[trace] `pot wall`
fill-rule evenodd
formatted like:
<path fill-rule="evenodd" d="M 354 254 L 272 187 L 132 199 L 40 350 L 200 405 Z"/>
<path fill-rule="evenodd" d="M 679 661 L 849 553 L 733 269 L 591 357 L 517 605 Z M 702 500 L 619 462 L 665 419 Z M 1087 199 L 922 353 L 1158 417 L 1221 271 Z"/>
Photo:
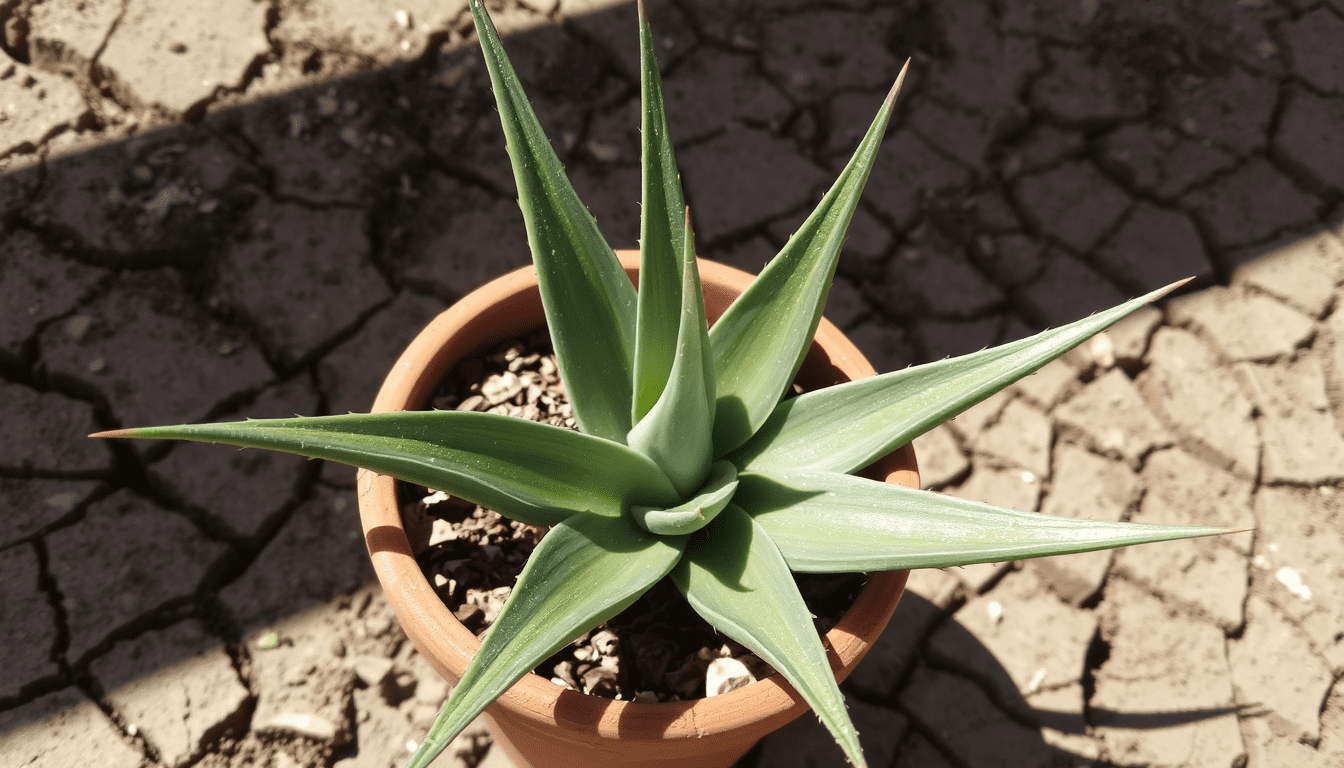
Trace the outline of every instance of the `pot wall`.
<path fill-rule="evenodd" d="M 592 768 L 599 765 L 728 767 L 762 738 L 808 710 L 802 698 L 777 675 L 719 697 L 658 705 L 611 701 L 566 690 L 529 673 L 487 710 L 497 739 L 519 764 L 548 768 Z M 422 408 L 456 363 L 544 325 L 544 313 L 532 267 L 503 276 L 468 295 L 433 321 L 409 346 L 387 377 L 372 410 L 379 412 Z M 454 618 L 421 573 L 403 528 L 393 478 L 362 470 L 357 480 L 361 517 L 374 568 L 404 630 L 424 656 L 452 683 L 458 681 L 480 642 Z M 851 609 L 825 637 L 831 664 L 840 680 L 849 675 L 884 628 L 902 593 L 908 572 L 873 573 Z M 797 379 L 811 390 L 875 373 L 854 345 L 824 318 Z M 753 278 L 748 274 L 715 262 L 699 261 L 707 315 L 713 323 Z M 920 484 L 913 450 L 908 444 L 869 468 L 865 475 L 914 488 Z M 638 252 L 617 252 L 631 279 L 638 281 Z"/>

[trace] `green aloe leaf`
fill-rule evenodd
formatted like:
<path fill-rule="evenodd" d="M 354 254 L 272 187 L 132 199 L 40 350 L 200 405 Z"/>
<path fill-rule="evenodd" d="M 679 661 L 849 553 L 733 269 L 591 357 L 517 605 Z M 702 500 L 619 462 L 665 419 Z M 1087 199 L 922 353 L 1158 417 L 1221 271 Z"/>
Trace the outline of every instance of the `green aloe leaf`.
<path fill-rule="evenodd" d="M 456 495 L 531 525 L 554 525 L 580 511 L 606 516 L 619 516 L 630 504 L 675 504 L 681 500 L 660 470 L 645 457 L 618 443 L 554 426 L 496 414 L 448 411 L 425 411 L 259 420 L 225 423 L 138 428 L 99 433 L 99 437 L 175 439 L 268 449 L 354 465 Z"/>
<path fill-rule="evenodd" d="M 682 276 L 680 321 L 673 364 L 666 386 L 655 404 L 628 434 L 628 444 L 654 461 L 663 471 L 683 498 L 695 492 L 706 479 L 713 457 L 713 427 L 715 419 L 715 379 L 708 338 L 703 298 L 694 249 L 688 209 L 685 213 L 685 237 L 681 256 Z"/>
<path fill-rule="evenodd" d="M 481 1 L 471 0 L 471 8 L 493 87 L 514 172 L 522 211 L 559 368 L 579 427 L 587 433 L 624 443 L 631 424 L 636 298 L 634 287 L 597 227 L 595 220 L 576 194 L 531 107 Z"/>
<path fill-rule="evenodd" d="M 636 505 L 632 507 L 632 517 L 639 526 L 649 532 L 661 535 L 679 535 L 692 533 L 707 525 L 728 505 L 737 488 L 736 469 L 732 463 L 727 461 L 718 461 L 712 465 L 711 474 L 704 487 L 692 499 L 669 509 Z"/>
<path fill-rule="evenodd" d="M 692 607 L 718 630 L 747 647 L 769 663 L 793 685 L 822 721 L 855 766 L 865 766 L 857 736 L 810 614 L 784 560 L 769 535 L 735 504 L 729 504 L 712 525 L 693 537 L 672 576 Z"/>
<path fill-rule="evenodd" d="M 715 456 L 720 457 L 744 443 L 768 417 L 799 369 L 821 317 L 845 234 L 871 169 L 906 70 L 901 73 L 851 160 L 811 215 L 751 285 L 716 322 L 710 334 L 718 382 L 718 402 L 714 436 Z"/>
<path fill-rule="evenodd" d="M 991 349 L 822 389 L 780 403 L 755 435 L 729 457 L 743 471 L 769 471 L 808 469 L 852 473 L 1036 370 L 1127 315 L 1182 285 L 1182 281 L 1073 323 Z"/>
<path fill-rule="evenodd" d="M 832 472 L 796 471 L 766 474 L 742 473 L 734 500 L 770 535 L 793 570 L 812 572 L 866 572 L 897 569 L 945 567 L 1084 552 L 1130 545 L 1228 533 L 1228 528 L 1155 525 L 1065 518 L 1008 509 Z"/>
<path fill-rule="evenodd" d="M 653 406 L 662 392 L 672 368 L 678 334 L 681 300 L 680 263 L 685 241 L 684 200 L 665 113 L 658 66 L 643 0 L 638 3 L 641 54 L 642 158 L 643 193 L 640 240 L 641 261 L 637 327 L 634 363 L 634 402 L 633 423 L 637 423 Z"/>
<path fill-rule="evenodd" d="M 534 550 L 495 622 L 483 637 L 481 648 L 472 659 L 409 765 L 413 768 L 426 767 L 443 748 L 484 709 L 531 669 L 583 633 L 621 612 L 670 571 L 681 556 L 687 537 L 656 536 L 637 529 L 628 518 L 574 516 L 551 529 Z"/>

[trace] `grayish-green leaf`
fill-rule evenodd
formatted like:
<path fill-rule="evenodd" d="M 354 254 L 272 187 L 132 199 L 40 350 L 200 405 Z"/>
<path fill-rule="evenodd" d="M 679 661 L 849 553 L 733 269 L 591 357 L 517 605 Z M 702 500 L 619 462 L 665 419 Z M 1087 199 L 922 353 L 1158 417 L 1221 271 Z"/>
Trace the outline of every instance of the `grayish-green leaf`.
<path fill-rule="evenodd" d="M 708 339 L 703 298 L 693 244 L 694 240 L 687 210 L 682 263 L 681 313 L 674 362 L 666 385 L 656 403 L 628 434 L 628 445 L 654 460 L 684 499 L 693 494 L 705 480 L 713 459 L 713 427 L 715 419 L 715 380 Z"/>
<path fill-rule="evenodd" d="M 527 99 L 492 24 L 480 0 L 471 0 L 471 8 L 493 87 L 514 172 L 541 293 L 560 372 L 580 428 L 587 433 L 624 443 L 631 424 L 636 292 L 588 210 L 578 198 Z"/>
<path fill-rule="evenodd" d="M 686 544 L 686 537 L 656 536 L 637 529 L 628 518 L 576 516 L 552 528 L 533 551 L 502 611 L 482 639 L 481 648 L 472 659 L 409 766 L 424 767 L 486 707 L 532 668 L 582 634 L 625 609 L 673 568 Z"/>
<path fill-rule="evenodd" d="M 704 487 L 692 498 L 686 502 L 668 509 L 635 505 L 631 510 L 635 522 L 645 530 L 658 535 L 681 535 L 693 533 L 711 522 L 731 500 L 737 486 L 735 465 L 727 461 L 718 461 L 711 466 L 711 474 Z"/>
<path fill-rule="evenodd" d="M 744 443 L 767 418 L 798 371 L 820 320 L 846 231 L 870 171 L 906 70 L 904 68 L 854 155 L 815 210 L 745 292 L 729 308 L 710 331 L 718 383 L 718 399 L 714 438 L 714 456 L 720 457 Z"/>
<path fill-rule="evenodd" d="M 684 200 L 667 123 L 652 35 L 642 0 L 639 4 L 639 26 L 641 51 L 642 163 L 643 194 L 640 240 L 641 260 L 637 331 L 634 362 L 634 409 L 632 423 L 637 423 L 653 406 L 664 389 L 673 364 L 680 321 L 681 295 L 680 259 L 685 246 Z"/>
<path fill-rule="evenodd" d="M 762 471 L 813 469 L 849 473 L 861 468 L 1048 363 L 1125 316 L 1178 287 L 1178 283 L 1065 326 L 995 348 L 822 389 L 780 403 L 753 438 L 728 457 L 743 470 Z"/>
<path fill-rule="evenodd" d="M 1076 553 L 1129 545 L 1227 533 L 1225 528 L 1153 525 L 1068 518 L 1014 510 L 832 472 L 796 471 L 766 474 L 742 473 L 734 500 L 770 535 L 793 570 L 815 572 L 866 572 L 898 569 L 944 567 Z"/>
<path fill-rule="evenodd" d="M 605 516 L 618 516 L 631 504 L 676 504 L 680 498 L 659 469 L 645 457 L 619 443 L 557 427 L 495 414 L 449 411 L 425 411 L 259 420 L 227 423 L 139 428 L 101 434 L 106 437 L 176 439 L 269 449 L 351 464 L 459 496 L 523 522 L 551 526 L 582 510 Z"/>
<path fill-rule="evenodd" d="M 748 647 L 769 663 L 793 685 L 825 724 L 855 766 L 865 766 L 857 737 L 810 614 L 780 552 L 765 531 L 733 503 L 712 524 L 694 536 L 672 576 L 692 607 L 718 630 Z"/>

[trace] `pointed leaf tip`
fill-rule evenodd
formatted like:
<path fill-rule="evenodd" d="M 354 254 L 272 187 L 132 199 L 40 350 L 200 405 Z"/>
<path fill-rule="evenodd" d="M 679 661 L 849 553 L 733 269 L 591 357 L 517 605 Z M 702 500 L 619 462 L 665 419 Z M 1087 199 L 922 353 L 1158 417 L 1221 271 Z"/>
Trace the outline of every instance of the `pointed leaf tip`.
<path fill-rule="evenodd" d="M 902 87 L 910 66 L 911 59 L 907 59 L 886 98 L 886 102 L 893 105 Z"/>
<path fill-rule="evenodd" d="M 1152 292 L 1145 297 L 1148 302 L 1153 302 L 1166 296 L 1183 287 L 1195 279 L 1195 276 L 1190 276 L 1167 285 Z"/>
<path fill-rule="evenodd" d="M 133 430 L 129 429 L 115 429 L 96 432 L 88 435 L 89 438 L 110 439 L 116 439 L 133 437 Z"/>

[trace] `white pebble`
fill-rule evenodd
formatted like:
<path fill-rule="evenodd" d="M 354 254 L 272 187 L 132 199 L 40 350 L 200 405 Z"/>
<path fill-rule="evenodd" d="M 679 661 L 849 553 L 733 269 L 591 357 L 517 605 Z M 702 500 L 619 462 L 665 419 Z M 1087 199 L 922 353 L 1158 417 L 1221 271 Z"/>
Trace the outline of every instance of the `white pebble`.
<path fill-rule="evenodd" d="M 712 660 L 706 671 L 706 697 L 711 697 L 729 692 L 745 686 L 755 681 L 754 677 L 743 663 L 731 657 L 723 657 Z"/>
<path fill-rule="evenodd" d="M 1003 606 L 997 601 L 990 601 L 986 607 L 987 612 L 991 621 L 997 624 L 1002 619 L 1003 613 Z"/>
<path fill-rule="evenodd" d="M 1275 575 L 1276 579 L 1288 589 L 1299 597 L 1310 602 L 1312 594 L 1310 588 L 1304 583 L 1300 574 L 1294 570 L 1285 566 L 1278 569 Z"/>

